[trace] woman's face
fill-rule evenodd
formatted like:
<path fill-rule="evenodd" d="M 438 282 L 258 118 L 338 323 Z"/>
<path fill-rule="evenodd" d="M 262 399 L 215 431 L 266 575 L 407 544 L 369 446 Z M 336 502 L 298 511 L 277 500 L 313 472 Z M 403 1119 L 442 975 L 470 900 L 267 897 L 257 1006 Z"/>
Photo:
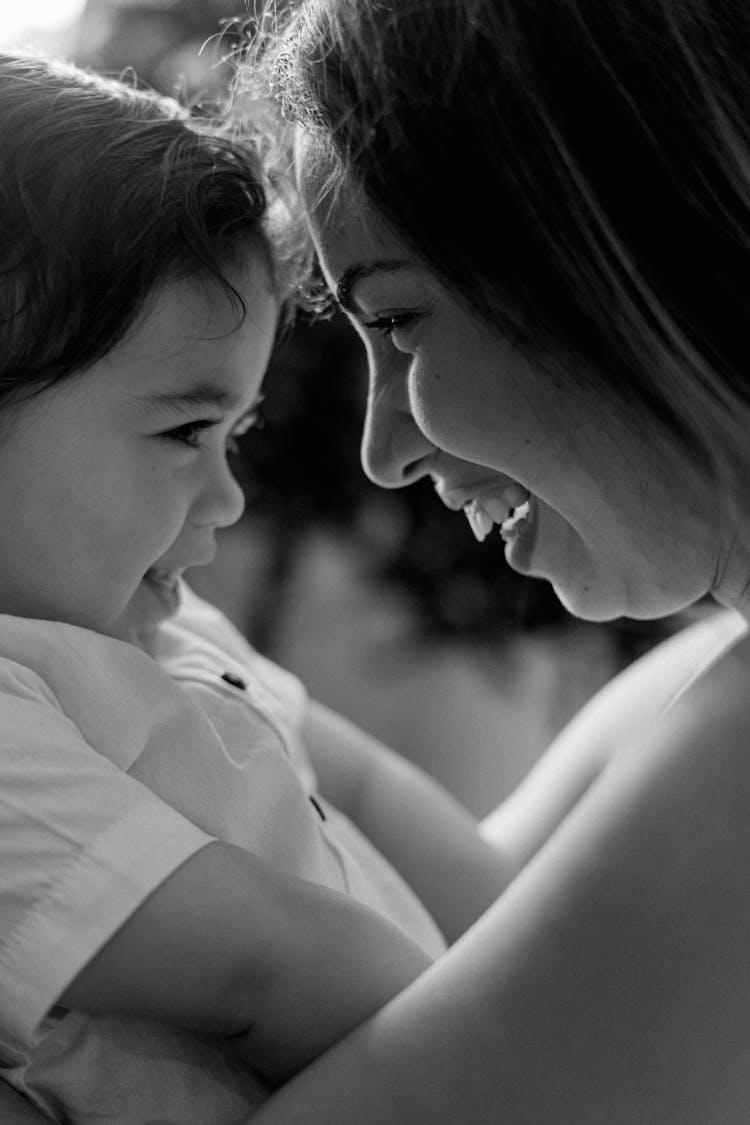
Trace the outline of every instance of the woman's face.
<path fill-rule="evenodd" d="M 440 498 L 452 509 L 466 509 L 476 533 L 503 534 L 508 562 L 517 571 L 549 579 L 566 607 L 578 616 L 598 621 L 624 615 L 643 618 L 661 616 L 688 605 L 712 589 L 722 557 L 715 513 L 700 504 L 671 459 L 641 427 L 617 415 L 591 385 L 560 365 L 530 361 L 457 299 L 351 192 L 312 205 L 318 185 L 303 176 L 315 241 L 327 280 L 366 346 L 369 359 L 369 394 L 361 457 L 369 477 L 385 487 L 399 487 L 428 475 Z"/>

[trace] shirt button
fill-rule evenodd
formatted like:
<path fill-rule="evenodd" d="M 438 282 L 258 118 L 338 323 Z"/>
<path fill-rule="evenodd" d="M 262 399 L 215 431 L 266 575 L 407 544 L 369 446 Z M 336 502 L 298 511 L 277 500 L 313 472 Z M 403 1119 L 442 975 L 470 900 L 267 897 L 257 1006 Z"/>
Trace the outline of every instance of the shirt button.
<path fill-rule="evenodd" d="M 322 821 L 326 821 L 326 816 L 320 804 L 313 795 L 309 795 L 309 799 L 311 803 L 316 810 Z"/>
<path fill-rule="evenodd" d="M 240 677 L 231 672 L 227 671 L 222 674 L 221 679 L 230 685 L 240 690 L 246 690 L 247 686 L 246 682 Z"/>

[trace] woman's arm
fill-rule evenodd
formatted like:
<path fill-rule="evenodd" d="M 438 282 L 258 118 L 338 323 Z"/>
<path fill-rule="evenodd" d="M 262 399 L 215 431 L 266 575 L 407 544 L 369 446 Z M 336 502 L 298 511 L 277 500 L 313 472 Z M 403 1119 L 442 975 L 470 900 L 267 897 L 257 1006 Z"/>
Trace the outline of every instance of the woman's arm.
<path fill-rule="evenodd" d="M 303 732 L 324 797 L 349 816 L 370 841 L 385 855 L 423 902 L 449 941 L 457 939 L 503 891 L 513 872 L 499 849 L 481 838 L 476 820 L 453 798 L 435 780 L 342 717 L 316 702 L 310 703 Z M 465 749 L 456 747 L 457 755 Z"/>
<path fill-rule="evenodd" d="M 425 975 L 345 1041 L 271 1099 L 254 1120 L 261 1125 L 465 1125 L 634 1125 L 746 1125 L 750 1103 L 750 879 L 747 874 L 750 851 L 750 708 L 746 703 L 750 659 L 737 675 L 724 676 L 720 691 L 715 678 L 663 720 L 638 749 L 618 757 L 604 770 L 550 842 L 543 847 L 494 908 Z"/>
<path fill-rule="evenodd" d="M 737 614 L 720 610 L 681 631 L 626 669 L 593 699 L 565 729 L 512 795 L 482 823 L 480 840 L 474 818 L 434 780 L 340 716 L 313 702 L 310 706 L 303 732 L 325 797 L 350 816 L 369 839 L 386 855 L 423 901 L 450 941 L 457 939 L 498 896 L 561 825 L 600 774 L 622 749 L 628 753 L 684 690 L 722 652 L 746 631 Z M 456 754 L 471 753 L 471 748 L 456 746 Z M 502 731 L 498 731 L 498 754 L 502 754 Z"/>
<path fill-rule="evenodd" d="M 344 895 L 296 878 L 281 875 L 268 863 L 238 847 L 215 843 L 202 848 L 160 885 L 65 990 L 58 1003 L 93 1014 L 128 1014 L 161 1020 L 205 1034 L 231 1038 L 242 1058 L 273 1083 L 287 1078 L 383 1004 L 427 967 L 428 959 L 403 933 L 381 916 Z"/>

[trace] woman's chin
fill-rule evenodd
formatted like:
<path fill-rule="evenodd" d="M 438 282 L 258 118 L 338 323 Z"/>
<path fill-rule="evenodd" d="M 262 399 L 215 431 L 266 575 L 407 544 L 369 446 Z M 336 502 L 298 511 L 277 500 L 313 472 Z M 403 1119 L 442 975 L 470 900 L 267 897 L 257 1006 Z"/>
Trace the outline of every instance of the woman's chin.
<path fill-rule="evenodd" d="M 578 588 L 572 589 L 550 578 L 553 589 L 564 608 L 573 616 L 582 620 L 594 623 L 601 623 L 608 622 L 626 615 L 619 599 L 605 595 L 601 592 L 591 587 Z"/>
<path fill-rule="evenodd" d="M 597 582 L 595 578 L 588 584 L 564 583 L 554 578 L 550 578 L 554 591 L 564 607 L 570 614 L 580 619 L 594 623 L 603 623 L 622 618 L 640 621 L 650 621 L 662 619 L 683 611 L 700 599 L 702 594 L 686 591 L 683 597 L 671 590 L 667 596 L 658 586 L 649 584 L 646 580 L 637 588 L 627 588 L 624 583 L 619 586 L 610 577 L 609 582 Z"/>
<path fill-rule="evenodd" d="M 549 582 L 564 608 L 574 617 L 594 622 L 604 622 L 623 615 L 625 611 L 622 595 L 623 591 L 609 574 L 599 575 L 580 535 L 558 512 L 534 498 L 527 518 L 506 539 L 505 559 L 515 571 L 524 575 Z"/>

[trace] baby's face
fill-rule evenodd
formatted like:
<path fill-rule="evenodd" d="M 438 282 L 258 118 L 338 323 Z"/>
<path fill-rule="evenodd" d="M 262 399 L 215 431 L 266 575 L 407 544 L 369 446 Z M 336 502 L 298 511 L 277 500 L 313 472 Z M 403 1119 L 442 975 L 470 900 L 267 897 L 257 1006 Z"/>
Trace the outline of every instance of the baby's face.
<path fill-rule="evenodd" d="M 244 500 L 226 459 L 232 437 L 251 421 L 273 342 L 279 309 L 263 263 L 254 261 L 228 274 L 247 305 L 245 320 L 238 326 L 239 313 L 216 286 L 188 280 L 169 284 L 158 290 L 126 338 L 94 366 L 6 412 L 0 449 L 0 525 L 4 529 L 0 559 L 0 613 L 67 622 L 135 643 L 177 608 L 177 579 L 187 567 L 209 562 L 215 552 L 215 531 L 238 520 Z"/>

